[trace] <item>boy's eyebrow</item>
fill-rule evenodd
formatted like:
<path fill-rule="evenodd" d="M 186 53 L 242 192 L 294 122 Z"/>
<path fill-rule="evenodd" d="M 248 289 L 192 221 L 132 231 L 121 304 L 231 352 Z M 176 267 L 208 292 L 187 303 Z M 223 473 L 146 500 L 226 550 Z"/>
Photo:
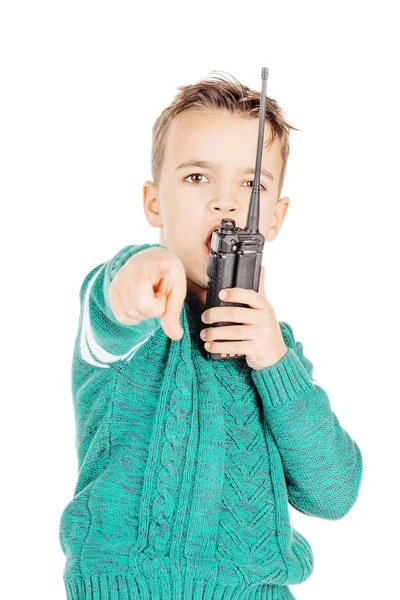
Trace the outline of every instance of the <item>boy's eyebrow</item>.
<path fill-rule="evenodd" d="M 190 166 L 194 166 L 202 168 L 205 168 L 216 171 L 216 166 L 212 163 L 208 161 L 198 160 L 190 160 L 182 163 L 177 167 L 176 171 L 183 168 Z M 251 174 L 255 174 L 255 167 L 247 167 L 240 171 L 239 175 Z M 261 168 L 261 174 L 269 178 L 274 182 L 275 180 L 273 175 L 269 171 L 264 168 Z"/>

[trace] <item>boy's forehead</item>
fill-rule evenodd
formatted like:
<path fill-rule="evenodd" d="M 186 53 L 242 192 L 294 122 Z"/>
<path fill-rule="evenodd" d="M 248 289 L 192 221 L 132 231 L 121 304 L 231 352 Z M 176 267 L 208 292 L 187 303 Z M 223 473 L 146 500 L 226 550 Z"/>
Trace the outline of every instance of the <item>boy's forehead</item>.
<path fill-rule="evenodd" d="M 216 163 L 221 163 L 225 160 L 235 161 L 240 169 L 251 165 L 255 166 L 258 136 L 259 119 L 242 117 L 224 110 L 202 112 L 194 111 L 187 111 L 179 115 L 172 120 L 167 133 L 165 160 L 169 168 L 177 168 L 181 162 L 191 160 L 204 160 Z M 267 122 L 265 126 L 264 139 L 263 166 L 266 159 L 268 163 L 268 169 L 276 175 L 276 180 L 282 166 L 281 144 L 278 135 L 271 147 L 265 148 L 271 137 L 271 128 Z"/>

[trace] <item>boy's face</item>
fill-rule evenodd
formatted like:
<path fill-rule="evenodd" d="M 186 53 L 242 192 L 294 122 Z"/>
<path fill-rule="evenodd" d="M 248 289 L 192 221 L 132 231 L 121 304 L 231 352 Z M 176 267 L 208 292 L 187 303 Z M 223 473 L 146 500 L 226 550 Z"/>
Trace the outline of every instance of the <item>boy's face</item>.
<path fill-rule="evenodd" d="M 205 304 L 208 279 L 204 243 L 211 228 L 218 228 L 222 218 L 233 218 L 237 227 L 245 228 L 256 161 L 259 119 L 244 118 L 225 111 L 201 112 L 188 111 L 173 119 L 168 131 L 164 160 L 159 185 L 147 180 L 143 187 L 144 210 L 150 225 L 160 228 L 160 244 L 165 245 L 179 257 L 185 268 L 188 289 Z M 268 170 L 273 177 L 273 182 L 267 175 L 261 174 L 260 182 L 261 186 L 260 197 L 260 220 L 259 229 L 267 242 L 275 239 L 283 222 L 289 203 L 289 197 L 278 199 L 278 183 L 283 161 L 281 156 L 280 141 L 276 138 L 273 145 L 263 152 L 261 168 Z M 209 166 L 181 165 L 187 161 L 207 161 Z M 267 122 L 264 134 L 264 147 L 270 138 L 271 130 Z"/>

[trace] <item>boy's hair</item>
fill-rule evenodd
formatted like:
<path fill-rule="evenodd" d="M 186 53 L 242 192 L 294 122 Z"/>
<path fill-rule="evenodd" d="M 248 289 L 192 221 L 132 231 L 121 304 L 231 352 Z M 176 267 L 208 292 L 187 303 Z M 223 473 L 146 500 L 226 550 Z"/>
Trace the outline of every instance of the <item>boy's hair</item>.
<path fill-rule="evenodd" d="M 164 158 L 168 129 L 174 117 L 186 111 L 226 110 L 245 118 L 259 118 L 260 100 L 260 93 L 245 86 L 232 76 L 233 82 L 223 77 L 215 76 L 201 80 L 193 84 L 176 87 L 180 91 L 175 97 L 171 104 L 165 108 L 155 122 L 152 129 L 152 141 L 151 164 L 153 182 L 158 186 Z M 285 177 L 290 148 L 289 141 L 290 129 L 300 131 L 285 120 L 285 114 L 274 99 L 267 95 L 265 117 L 271 128 L 272 133 L 270 141 L 266 147 L 271 146 L 277 135 L 280 141 L 283 163 L 278 186 L 278 199 L 280 196 Z M 213 74 L 219 71 L 212 71 Z"/>

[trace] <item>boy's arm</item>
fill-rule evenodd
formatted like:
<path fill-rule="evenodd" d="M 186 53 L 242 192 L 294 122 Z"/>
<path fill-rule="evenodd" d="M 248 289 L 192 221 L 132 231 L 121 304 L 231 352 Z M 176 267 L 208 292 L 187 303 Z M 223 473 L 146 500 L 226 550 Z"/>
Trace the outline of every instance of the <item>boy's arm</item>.
<path fill-rule="evenodd" d="M 118 270 L 133 254 L 149 247 L 167 247 L 157 244 L 129 245 L 120 250 L 112 259 L 95 267 L 86 277 L 80 288 L 80 316 L 78 333 L 76 342 L 80 357 L 88 363 L 101 368 L 107 368 L 116 361 L 125 360 L 131 357 L 138 347 L 148 339 L 161 325 L 161 318 L 148 318 L 135 325 L 123 324 L 117 321 L 111 309 L 109 294 L 110 284 Z"/>
<path fill-rule="evenodd" d="M 312 377 L 314 365 L 303 355 L 303 343 L 295 341 L 292 329 L 286 322 L 280 322 L 283 337 L 288 348 L 287 354 L 274 365 L 258 370 L 251 370 L 253 380 L 262 400 L 264 411 L 265 426 L 269 428 L 274 438 L 282 460 L 290 504 L 304 514 L 316 516 L 327 519 L 340 519 L 348 513 L 356 501 L 361 483 L 363 467 L 361 451 L 358 446 L 340 424 L 334 412 L 332 412 L 329 399 L 326 393 Z"/>

